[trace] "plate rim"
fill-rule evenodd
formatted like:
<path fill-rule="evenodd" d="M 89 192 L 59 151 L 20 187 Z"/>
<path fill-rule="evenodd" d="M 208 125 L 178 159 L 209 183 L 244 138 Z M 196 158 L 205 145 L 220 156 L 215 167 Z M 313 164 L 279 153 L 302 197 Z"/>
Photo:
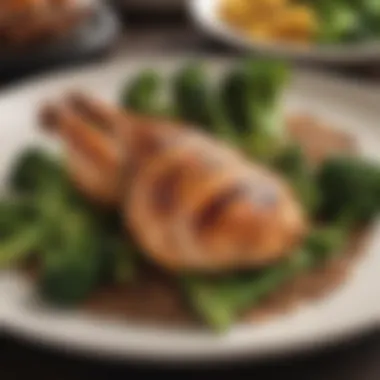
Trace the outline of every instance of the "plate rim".
<path fill-rule="evenodd" d="M 222 360 L 225 364 L 249 360 L 256 361 L 275 359 L 279 359 L 290 356 L 299 355 L 316 354 L 321 351 L 331 348 L 338 347 L 347 341 L 364 336 L 378 330 L 378 323 L 374 322 L 371 324 L 363 325 L 348 329 L 343 329 L 337 333 L 336 330 L 332 339 L 325 337 L 312 341 L 306 341 L 278 349 L 270 349 L 259 351 L 251 351 L 250 345 L 243 345 L 227 348 L 221 351 L 193 353 L 186 352 L 164 351 L 131 348 L 128 350 L 123 350 L 113 347 L 103 347 L 95 346 L 85 342 L 77 342 L 73 345 L 71 340 L 59 339 L 49 334 L 42 334 L 38 331 L 33 331 L 24 326 L 20 329 L 20 325 L 11 326 L 8 324 L 4 329 L 5 333 L 18 339 L 42 346 L 48 349 L 53 349 L 77 355 L 84 355 L 105 360 L 112 360 L 121 361 L 130 360 L 142 363 L 150 362 L 160 364 L 176 364 L 180 363 L 189 364 L 205 364 L 220 363 Z"/>

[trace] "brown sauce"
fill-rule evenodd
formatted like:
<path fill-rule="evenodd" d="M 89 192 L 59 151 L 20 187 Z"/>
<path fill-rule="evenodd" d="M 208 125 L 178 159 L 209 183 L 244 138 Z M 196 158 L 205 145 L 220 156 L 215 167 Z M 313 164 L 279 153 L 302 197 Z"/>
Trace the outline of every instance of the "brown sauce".
<path fill-rule="evenodd" d="M 296 278 L 283 286 L 257 307 L 249 311 L 243 316 L 243 320 L 259 322 L 268 318 L 288 311 L 306 302 L 313 301 L 315 302 L 341 286 L 344 285 L 345 281 L 349 276 L 354 265 L 362 252 L 368 237 L 369 231 L 361 231 L 352 234 L 351 238 L 347 246 L 347 248 L 339 258 L 329 262 L 324 266 Z"/>
<path fill-rule="evenodd" d="M 185 303 L 181 292 L 174 280 L 156 269 L 148 268 L 140 273 L 137 280 L 132 284 L 127 284 L 123 286 L 108 286 L 95 292 L 83 306 L 84 310 L 97 315 L 109 316 L 152 324 L 167 325 L 191 325 L 197 322 L 189 307 Z M 369 231 L 361 231 L 352 234 L 347 250 L 337 259 L 330 262 L 325 266 L 298 277 L 286 284 L 259 305 L 250 310 L 242 316 L 242 320 L 258 322 L 263 319 L 283 313 L 307 301 L 316 300 L 331 292 L 343 284 L 349 275 L 354 264 L 359 257 Z M 355 153 L 356 147 L 352 138 L 343 133 L 334 131 L 311 117 L 302 115 L 289 117 L 288 128 L 291 136 L 301 144 L 307 153 L 310 160 L 316 164 L 331 154 L 346 152 Z"/>
<path fill-rule="evenodd" d="M 307 115 L 291 115 L 288 119 L 288 132 L 293 139 L 299 142 L 305 152 L 311 163 L 318 165 L 327 157 L 338 154 L 356 154 L 356 143 L 354 138 L 348 134 L 334 129 L 330 126 L 311 116 Z"/>

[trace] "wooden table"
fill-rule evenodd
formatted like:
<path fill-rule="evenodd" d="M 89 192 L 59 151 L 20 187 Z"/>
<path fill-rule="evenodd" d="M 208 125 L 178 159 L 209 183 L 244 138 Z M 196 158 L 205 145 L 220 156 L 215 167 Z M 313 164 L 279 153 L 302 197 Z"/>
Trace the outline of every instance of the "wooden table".
<path fill-rule="evenodd" d="M 238 371 L 243 371 L 254 379 L 269 379 L 332 380 L 380 380 L 380 331 L 373 331 L 365 335 L 327 351 L 262 363 L 244 363 L 223 369 L 213 367 L 206 369 L 187 369 L 183 367 L 175 370 L 161 369 L 129 363 L 108 363 L 53 351 L 8 336 L 3 339 L 0 348 L 0 379 L 5 380 L 30 378 L 35 375 L 40 379 L 58 380 L 93 379 L 133 379 L 143 375 L 152 374 L 156 376 L 161 372 L 179 375 L 186 374 L 204 377 L 220 377 L 223 373 L 227 376 L 236 376 Z M 125 32 L 110 55 L 103 58 L 110 61 L 122 57 L 128 58 L 138 54 L 144 55 L 161 54 L 169 55 L 188 54 L 237 55 L 236 51 L 209 40 L 198 31 L 181 15 L 172 15 L 161 19 L 138 15 L 126 17 L 127 24 Z M 325 69 L 337 71 L 340 75 L 351 76 L 365 81 L 380 88 L 379 64 L 373 64 L 362 67 L 339 69 L 330 67 Z"/>

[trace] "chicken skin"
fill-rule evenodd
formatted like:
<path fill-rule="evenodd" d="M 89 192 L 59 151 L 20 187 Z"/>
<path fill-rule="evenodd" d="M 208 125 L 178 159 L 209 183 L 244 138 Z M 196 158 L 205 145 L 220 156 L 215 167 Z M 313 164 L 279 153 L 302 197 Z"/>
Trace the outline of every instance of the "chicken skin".
<path fill-rule="evenodd" d="M 239 151 L 199 130 L 176 122 L 137 115 L 131 112 L 119 110 L 98 100 L 79 94 L 74 94 L 45 108 L 41 116 L 44 126 L 60 135 L 66 149 L 67 164 L 72 180 L 85 195 L 96 201 L 119 209 L 122 213 L 126 227 L 132 232 L 145 254 L 161 267 L 174 271 L 193 271 L 218 272 L 230 270 L 261 267 L 287 256 L 300 244 L 307 230 L 307 222 L 301 206 L 287 183 L 275 173 L 257 163 L 250 162 Z"/>

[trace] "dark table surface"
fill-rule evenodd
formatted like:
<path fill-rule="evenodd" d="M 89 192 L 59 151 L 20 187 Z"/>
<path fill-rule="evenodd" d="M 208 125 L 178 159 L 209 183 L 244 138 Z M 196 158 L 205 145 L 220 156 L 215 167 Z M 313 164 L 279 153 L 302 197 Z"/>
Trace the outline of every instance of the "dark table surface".
<path fill-rule="evenodd" d="M 143 375 L 156 374 L 163 371 L 178 375 L 178 371 L 196 376 L 219 377 L 223 374 L 227 376 L 235 376 L 242 371 L 257 379 L 268 379 L 275 378 L 315 380 L 380 380 L 380 331 L 371 331 L 366 334 L 339 345 L 331 347 L 327 350 L 259 363 L 241 363 L 221 369 L 214 366 L 207 368 L 183 368 L 176 369 L 160 368 L 132 363 L 115 363 L 91 359 L 68 353 L 57 352 L 6 334 L 0 341 L 0 378 L 5 380 L 30 378 L 35 375 L 40 379 L 58 380 L 91 378 L 110 379 L 134 378 Z M 114 49 L 101 59 L 110 60 L 137 55 L 154 54 L 178 55 L 182 53 L 191 54 L 235 55 L 240 54 L 231 48 L 207 39 L 201 32 L 196 30 L 182 13 L 156 16 L 141 14 L 130 14 L 124 17 L 125 29 Z M 339 75 L 361 79 L 371 85 L 380 87 L 380 62 L 371 63 L 358 67 L 317 67 L 321 69 L 334 71 Z M 0 78 L 4 88 L 24 79 L 23 78 Z"/>
<path fill-rule="evenodd" d="M 222 374 L 230 378 L 241 373 L 246 373 L 253 379 L 264 380 L 268 379 L 317 380 L 378 380 L 380 372 L 380 331 L 376 331 L 327 350 L 275 360 L 257 363 L 247 362 L 230 365 L 211 365 L 202 368 L 181 366 L 174 368 L 124 362 L 101 361 L 67 353 L 57 352 L 12 338 L 6 337 L 1 347 L 0 366 L 0 373 L 1 379 L 8 380 L 30 378 L 34 376 L 41 380 L 47 379 L 52 380 L 115 379 L 133 379 L 143 375 L 171 374 L 179 376 L 186 374 L 191 374 L 200 378 L 219 378 Z"/>

